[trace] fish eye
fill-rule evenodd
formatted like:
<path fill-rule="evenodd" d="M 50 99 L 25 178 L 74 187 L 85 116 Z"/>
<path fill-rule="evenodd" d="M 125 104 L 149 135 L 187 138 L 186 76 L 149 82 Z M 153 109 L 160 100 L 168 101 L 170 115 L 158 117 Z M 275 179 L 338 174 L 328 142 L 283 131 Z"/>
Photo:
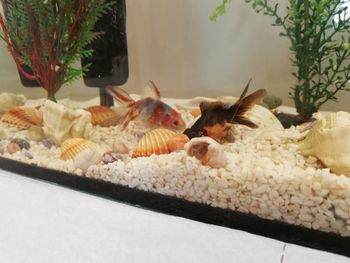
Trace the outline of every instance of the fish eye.
<path fill-rule="evenodd" d="M 178 126 L 179 124 L 179 123 L 176 119 L 173 123 L 174 126 Z"/>

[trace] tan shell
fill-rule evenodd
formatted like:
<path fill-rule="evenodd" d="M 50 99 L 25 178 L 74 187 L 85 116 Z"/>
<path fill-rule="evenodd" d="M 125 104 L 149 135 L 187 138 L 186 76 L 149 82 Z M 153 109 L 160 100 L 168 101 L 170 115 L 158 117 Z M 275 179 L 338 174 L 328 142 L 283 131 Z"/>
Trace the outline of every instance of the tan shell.
<path fill-rule="evenodd" d="M 102 106 L 92 106 L 88 108 L 85 110 L 91 113 L 91 121 L 92 125 L 98 125 L 104 127 L 106 127 L 115 126 L 118 122 L 120 118 L 113 110 L 108 107 Z"/>
<path fill-rule="evenodd" d="M 221 168 L 226 166 L 228 161 L 222 145 L 218 143 L 213 139 L 209 137 L 197 137 L 199 138 L 194 138 L 190 141 L 184 146 L 185 150 L 189 156 L 193 156 L 200 160 L 203 165 L 207 165 L 214 168 Z"/>
<path fill-rule="evenodd" d="M 91 122 L 91 114 L 83 109 L 78 109 L 74 110 L 66 107 L 64 105 L 47 100 L 42 108 L 43 116 L 43 129 L 45 137 L 53 140 L 56 144 L 60 144 L 64 141 L 70 138 L 88 138 L 92 127 Z"/>
<path fill-rule="evenodd" d="M 12 109 L 7 112 L 2 116 L 1 121 L 10 125 L 22 129 L 28 129 L 33 126 L 42 126 L 43 123 L 42 112 L 34 108 L 28 107 L 17 107 Z"/>
<path fill-rule="evenodd" d="M 132 153 L 133 158 L 149 156 L 153 154 L 157 155 L 170 153 L 169 152 L 167 145 L 167 141 L 177 135 L 174 131 L 169 130 L 160 128 L 161 129 L 156 129 L 146 133 Z"/>
<path fill-rule="evenodd" d="M 0 116 L 6 112 L 13 108 L 22 106 L 25 104 L 26 100 L 25 96 L 24 95 L 20 95 L 8 93 L 1 93 L 0 96 Z"/>
<path fill-rule="evenodd" d="M 69 139 L 62 143 L 61 148 L 61 160 L 73 160 L 75 167 L 80 169 L 85 173 L 91 165 L 98 164 L 102 159 L 104 152 L 100 146 L 93 142 L 85 139 L 79 138 L 72 138 L 74 139 Z"/>
<path fill-rule="evenodd" d="M 167 147 L 169 152 L 172 152 L 184 149 L 184 145 L 188 142 L 189 142 L 189 138 L 184 134 L 179 134 L 171 138 L 167 141 Z"/>
<path fill-rule="evenodd" d="M 299 146 L 302 154 L 307 156 L 311 155 L 316 157 L 333 172 L 337 174 L 342 174 L 350 176 L 350 113 L 339 111 L 341 112 L 331 113 L 327 115 L 319 115 L 315 124 L 311 129 L 304 140 L 300 142 Z"/>

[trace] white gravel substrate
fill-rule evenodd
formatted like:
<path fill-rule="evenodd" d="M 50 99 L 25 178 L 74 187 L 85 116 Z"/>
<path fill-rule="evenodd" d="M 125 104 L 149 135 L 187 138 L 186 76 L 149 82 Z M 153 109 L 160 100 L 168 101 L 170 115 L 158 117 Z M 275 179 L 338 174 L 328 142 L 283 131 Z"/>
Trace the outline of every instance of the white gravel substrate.
<path fill-rule="evenodd" d="M 253 130 L 241 126 L 235 128 L 235 142 L 223 145 L 229 161 L 226 167 L 218 169 L 204 166 L 196 159 L 187 155 L 184 150 L 166 155 L 146 157 L 134 159 L 129 158 L 124 162 L 119 160 L 112 163 L 95 165 L 90 167 L 84 176 L 95 178 L 143 190 L 155 192 L 223 208 L 254 214 L 263 218 L 280 220 L 288 223 L 329 232 L 333 232 L 346 236 L 350 236 L 350 179 L 342 175 L 336 175 L 321 167 L 313 157 L 307 159 L 299 154 L 296 141 L 304 136 L 295 127 L 282 131 L 271 130 L 267 128 L 260 128 Z M 60 153 L 60 148 L 54 145 L 50 150 L 40 142 L 30 141 L 31 146 L 30 150 L 23 150 L 12 155 L 6 152 L 6 145 L 10 142 L 10 138 L 25 138 L 25 132 L 6 128 L 8 135 L 0 141 L 0 150 L 5 149 L 3 156 L 28 163 L 82 175 L 80 169 L 75 169 L 72 161 L 63 161 L 59 159 Z M 123 143 L 130 149 L 134 148 L 143 133 L 150 129 L 136 121 L 131 123 L 125 131 L 121 132 L 119 127 L 106 128 L 96 127 L 90 138 L 101 145 L 105 145 L 110 147 L 114 144 Z M 186 112 L 185 117 L 186 122 L 190 122 L 191 118 Z M 0 129 L 5 127 L 1 124 Z"/>

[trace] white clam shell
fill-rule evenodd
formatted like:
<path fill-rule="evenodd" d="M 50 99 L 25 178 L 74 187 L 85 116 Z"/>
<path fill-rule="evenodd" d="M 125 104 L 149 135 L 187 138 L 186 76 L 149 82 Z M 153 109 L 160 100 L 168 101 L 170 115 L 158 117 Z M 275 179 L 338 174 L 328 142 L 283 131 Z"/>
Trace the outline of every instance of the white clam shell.
<path fill-rule="evenodd" d="M 184 147 L 185 151 L 191 156 L 195 156 L 199 160 L 201 161 L 203 165 L 207 165 L 214 168 L 221 168 L 226 166 L 228 161 L 222 145 L 221 145 L 211 138 L 209 137 L 197 137 L 199 138 L 194 138 L 187 143 Z"/>
<path fill-rule="evenodd" d="M 26 99 L 24 95 L 20 95 L 9 93 L 1 93 L 0 96 L 0 116 L 4 114 L 6 112 L 15 107 L 19 107 L 24 105 L 26 101 Z"/>
<path fill-rule="evenodd" d="M 61 160 L 72 160 L 76 168 L 81 169 L 85 173 L 91 165 L 98 164 L 102 160 L 104 152 L 100 146 L 93 142 L 85 139 L 79 138 L 72 138 L 74 139 L 69 139 L 62 143 L 61 148 Z"/>
<path fill-rule="evenodd" d="M 304 140 L 299 144 L 301 153 L 306 156 L 310 156 L 311 155 L 316 157 L 333 172 L 337 174 L 342 174 L 350 176 L 350 113 L 341 111 L 335 113 L 331 113 L 327 115 L 319 115 L 315 125 L 313 127 L 309 132 Z"/>
<path fill-rule="evenodd" d="M 45 137 L 52 139 L 55 143 L 60 144 L 64 141 L 70 138 L 88 138 L 92 127 L 91 122 L 91 114 L 83 109 L 78 109 L 74 110 L 66 107 L 64 105 L 60 104 L 47 100 L 42 108 L 43 116 L 43 129 Z"/>

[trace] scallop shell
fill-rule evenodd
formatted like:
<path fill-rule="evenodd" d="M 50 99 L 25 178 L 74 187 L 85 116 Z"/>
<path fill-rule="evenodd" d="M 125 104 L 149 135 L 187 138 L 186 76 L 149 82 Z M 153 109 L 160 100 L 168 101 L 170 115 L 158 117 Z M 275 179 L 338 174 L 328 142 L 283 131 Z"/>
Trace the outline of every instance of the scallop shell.
<path fill-rule="evenodd" d="M 1 93 L 0 96 L 0 116 L 6 112 L 13 108 L 22 106 L 25 104 L 26 100 L 25 96 L 24 95 L 20 95 L 9 93 Z"/>
<path fill-rule="evenodd" d="M 12 109 L 7 112 L 2 116 L 1 121 L 8 124 L 12 126 L 15 126 L 21 129 L 28 129 L 33 126 L 39 126 L 39 127 L 43 125 L 43 120 L 41 111 L 38 110 L 34 108 L 26 107 L 17 107 Z"/>
<path fill-rule="evenodd" d="M 156 129 L 146 133 L 132 153 L 133 158 L 149 156 L 153 154 L 157 155 L 170 153 L 169 152 L 167 145 L 167 141 L 177 135 L 174 131 L 169 130 L 160 128 L 161 129 Z"/>
<path fill-rule="evenodd" d="M 86 172 L 88 168 L 92 165 L 97 164 L 101 161 L 104 153 L 101 147 L 95 143 L 91 141 L 85 139 L 79 138 L 72 138 L 74 139 L 69 139 L 62 143 L 61 148 L 61 160 L 73 160 L 75 167 L 80 169 L 84 172 Z"/>
<path fill-rule="evenodd" d="M 92 125 L 98 125 L 103 127 L 107 127 L 114 126 L 119 122 L 120 116 L 111 109 L 109 107 L 101 106 L 92 106 L 88 108 L 85 110 L 91 113 L 91 121 Z"/>
<path fill-rule="evenodd" d="M 91 114 L 85 110 L 79 109 L 76 110 L 65 107 L 64 105 L 47 100 L 42 108 L 43 116 L 43 129 L 45 137 L 53 140 L 57 144 L 59 144 L 66 140 L 70 138 L 88 138 L 90 134 L 91 128 Z"/>
<path fill-rule="evenodd" d="M 310 130 L 305 139 L 299 143 L 301 153 L 306 156 L 315 156 L 326 166 L 333 172 L 337 174 L 342 174 L 350 176 L 350 113 L 339 111 L 341 112 L 331 113 L 327 115 L 319 115 L 315 124 Z"/>

